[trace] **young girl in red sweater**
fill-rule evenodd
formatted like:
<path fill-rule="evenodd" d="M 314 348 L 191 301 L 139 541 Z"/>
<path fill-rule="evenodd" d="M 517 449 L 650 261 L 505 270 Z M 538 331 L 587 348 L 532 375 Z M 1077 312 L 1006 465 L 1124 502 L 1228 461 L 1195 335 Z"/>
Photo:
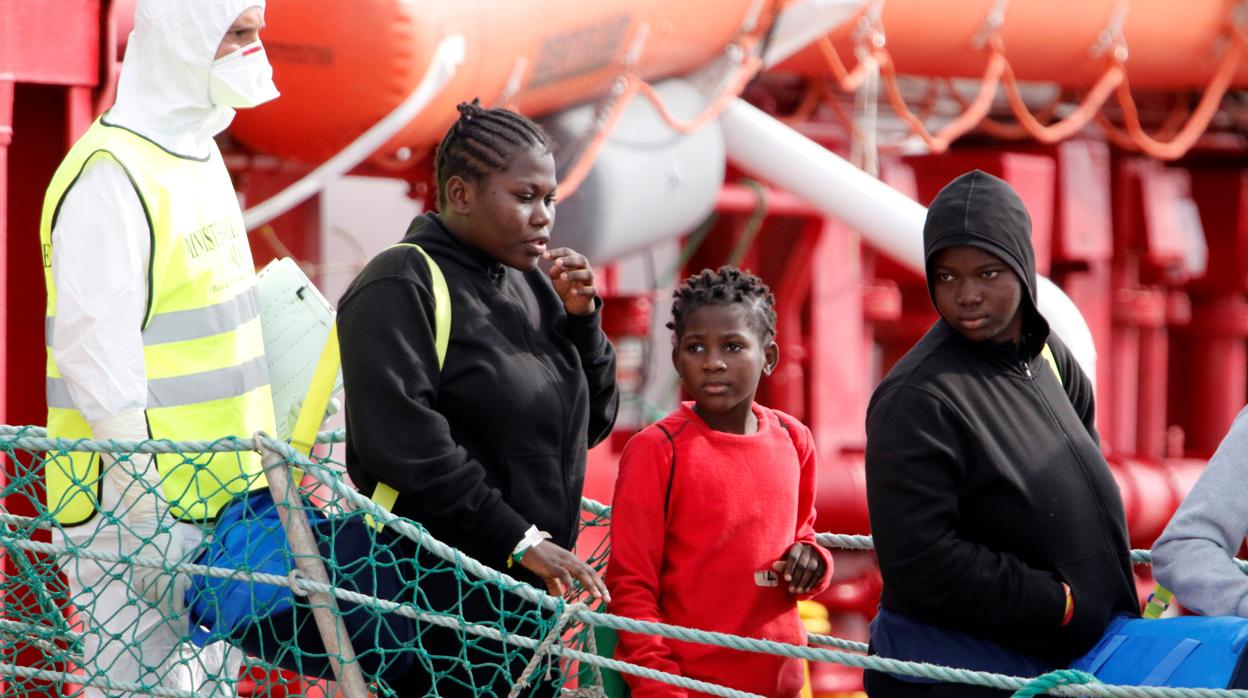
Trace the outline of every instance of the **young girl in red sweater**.
<path fill-rule="evenodd" d="M 676 291 L 673 312 L 673 362 L 691 401 L 632 438 L 622 454 L 612 509 L 612 550 L 606 575 L 613 613 L 633 618 L 797 644 L 806 642 L 795 602 L 825 589 L 832 569 L 830 553 L 814 542 L 816 458 L 810 430 L 792 417 L 754 403 L 758 381 L 778 363 L 773 295 L 757 277 L 729 267 L 692 276 Z M 801 660 L 621 632 L 616 659 L 765 696 L 798 696 L 804 681 Z M 624 675 L 635 697 L 697 695 L 667 684 Z"/>

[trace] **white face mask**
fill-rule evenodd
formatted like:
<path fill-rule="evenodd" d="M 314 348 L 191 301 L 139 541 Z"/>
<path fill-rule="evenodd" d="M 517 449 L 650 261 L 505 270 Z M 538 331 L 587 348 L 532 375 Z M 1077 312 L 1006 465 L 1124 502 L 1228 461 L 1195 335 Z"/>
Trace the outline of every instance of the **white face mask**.
<path fill-rule="evenodd" d="M 255 41 L 215 61 L 211 67 L 209 83 L 209 97 L 216 106 L 235 108 L 251 108 L 274 99 L 280 95 L 272 79 L 273 72 L 261 42 Z"/>

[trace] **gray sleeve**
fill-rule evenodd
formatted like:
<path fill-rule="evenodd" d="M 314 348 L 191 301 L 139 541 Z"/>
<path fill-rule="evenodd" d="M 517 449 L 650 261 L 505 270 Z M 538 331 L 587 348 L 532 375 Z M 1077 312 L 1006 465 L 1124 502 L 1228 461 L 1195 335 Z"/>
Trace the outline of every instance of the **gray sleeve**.
<path fill-rule="evenodd" d="M 1237 417 L 1201 476 L 1166 528 L 1153 550 L 1155 576 L 1161 584 L 1172 591 L 1183 605 L 1204 615 L 1235 615 L 1248 617 L 1248 575 L 1238 569 L 1233 560 L 1248 532 L 1248 408 L 1244 408 Z"/>

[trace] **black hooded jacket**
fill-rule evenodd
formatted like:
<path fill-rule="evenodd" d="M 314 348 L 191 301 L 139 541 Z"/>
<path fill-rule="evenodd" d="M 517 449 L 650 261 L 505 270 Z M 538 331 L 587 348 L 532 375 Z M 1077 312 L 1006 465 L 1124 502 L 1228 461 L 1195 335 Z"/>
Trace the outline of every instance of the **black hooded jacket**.
<path fill-rule="evenodd" d="M 882 606 L 921 622 L 961 630 L 1060 666 L 1088 651 L 1116 614 L 1138 614 L 1123 505 L 1098 444 L 1091 383 L 1036 309 L 1036 278 L 1029 217 L 1019 198 L 1005 182 L 977 170 L 955 179 L 932 201 L 924 231 L 929 291 L 932 287 L 931 262 L 937 251 L 956 246 L 975 246 L 1004 261 L 1024 284 L 1022 337 L 1020 343 L 971 342 L 942 319 L 899 361 L 875 390 L 868 409 L 866 461 L 870 518 L 884 583 Z M 1061 625 L 1065 603 L 1062 581 L 1073 590 L 1074 617 L 1066 627 Z M 1060 378 L 1040 354 L 1047 340 Z"/>
<path fill-rule="evenodd" d="M 588 449 L 609 435 L 616 416 L 615 353 L 600 326 L 600 312 L 570 317 L 544 271 L 521 272 L 504 266 L 455 238 L 432 213 L 415 218 L 403 241 L 419 244 L 438 264 L 449 287 L 452 309 L 450 339 L 444 367 L 439 371 L 434 343 L 433 302 L 429 266 L 417 250 L 403 246 L 387 248 L 368 263 L 340 300 L 338 322 L 347 405 L 346 465 L 353 482 L 366 494 L 383 481 L 400 492 L 394 512 L 422 522 L 434 536 L 491 566 L 501 569 L 530 524 L 549 532 L 557 544 L 570 550 L 576 541 Z M 543 586 L 527 569 L 512 568 L 513 576 Z"/>

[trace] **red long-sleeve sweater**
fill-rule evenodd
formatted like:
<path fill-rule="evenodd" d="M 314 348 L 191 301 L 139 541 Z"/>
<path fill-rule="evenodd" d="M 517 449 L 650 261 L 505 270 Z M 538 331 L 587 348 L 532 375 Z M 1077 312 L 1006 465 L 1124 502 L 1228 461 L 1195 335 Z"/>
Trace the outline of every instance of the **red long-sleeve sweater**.
<path fill-rule="evenodd" d="M 742 436 L 711 430 L 688 403 L 631 439 L 622 454 L 612 507 L 611 554 L 605 579 L 612 596 L 611 611 L 622 616 L 803 645 L 806 638 L 796 607 L 797 600 L 782 579 L 773 588 L 756 585 L 754 572 L 770 570 L 795 542 L 814 543 L 816 458 L 810 431 L 794 418 L 755 404 L 758 432 Z M 804 680 L 800 660 L 621 632 L 616 659 L 767 696 L 798 696 Z M 695 695 L 667 684 L 625 676 L 636 698 Z M 831 555 L 823 547 L 816 546 L 828 565 L 812 594 L 824 590 L 832 571 Z M 673 435 L 670 443 L 660 426 Z"/>

